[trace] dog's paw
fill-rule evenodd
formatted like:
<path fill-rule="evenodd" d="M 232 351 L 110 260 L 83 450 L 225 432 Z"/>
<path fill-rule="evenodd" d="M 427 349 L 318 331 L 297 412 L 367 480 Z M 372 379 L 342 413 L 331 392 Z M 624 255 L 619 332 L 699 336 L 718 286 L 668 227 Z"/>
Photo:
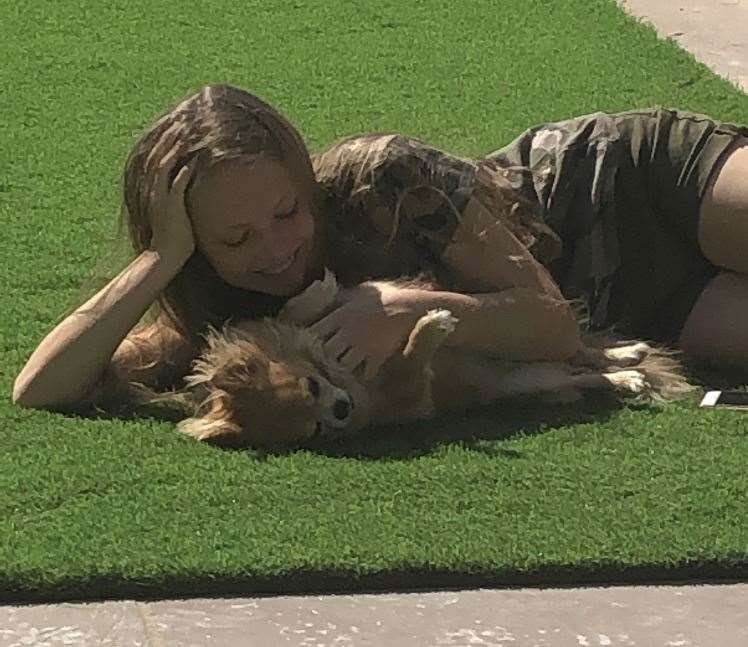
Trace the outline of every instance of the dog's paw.
<path fill-rule="evenodd" d="M 278 314 L 278 320 L 299 325 L 309 325 L 320 319 L 333 305 L 340 290 L 336 277 L 329 269 L 325 268 L 325 273 L 323 279 L 314 281 L 300 294 L 288 300 Z"/>
<path fill-rule="evenodd" d="M 426 315 L 421 319 L 425 324 L 434 325 L 441 330 L 450 333 L 454 331 L 455 327 L 459 320 L 452 315 L 451 311 L 444 309 L 434 309 L 428 311 Z"/>
<path fill-rule="evenodd" d="M 411 357 L 415 352 L 422 358 L 427 357 L 429 361 L 434 352 L 454 330 L 458 319 L 452 315 L 450 311 L 443 309 L 430 310 L 418 320 L 410 334 L 402 354 L 406 357 Z"/>
<path fill-rule="evenodd" d="M 622 370 L 609 373 L 605 373 L 601 376 L 608 381 L 616 391 L 622 391 L 634 394 L 642 394 L 649 390 L 650 386 L 647 381 L 645 375 L 639 371 L 633 370 Z"/>
<path fill-rule="evenodd" d="M 644 357 L 654 352 L 655 348 L 644 342 L 635 343 L 623 346 L 603 349 L 604 355 L 610 360 L 622 365 L 633 365 L 641 362 Z"/>

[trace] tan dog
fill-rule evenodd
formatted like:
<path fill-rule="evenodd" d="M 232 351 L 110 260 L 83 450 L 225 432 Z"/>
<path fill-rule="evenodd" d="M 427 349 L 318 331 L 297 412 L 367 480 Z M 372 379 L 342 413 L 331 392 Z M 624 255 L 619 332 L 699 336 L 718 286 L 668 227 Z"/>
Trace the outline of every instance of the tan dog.
<path fill-rule="evenodd" d="M 585 390 L 608 390 L 623 397 L 668 399 L 691 390 L 672 351 L 655 348 L 643 342 L 622 342 L 604 334 L 585 336 L 586 347 L 568 362 L 515 362 L 473 355 L 442 345 L 458 321 L 446 310 L 433 310 L 417 321 L 401 353 L 387 361 L 374 379 L 364 382 L 325 354 L 321 341 L 304 328 L 337 306 L 340 289 L 334 276 L 327 271 L 324 280 L 314 282 L 304 293 L 288 301 L 278 318 L 227 325 L 220 332 L 211 328 L 206 337 L 207 349 L 193 364 L 193 373 L 185 378 L 185 391 L 159 396 L 157 400 L 179 399 L 193 409 L 193 416 L 179 423 L 179 430 L 198 439 L 228 446 L 268 446 L 301 443 L 315 437 L 329 437 L 356 432 L 369 424 L 428 417 L 442 411 L 528 395 L 544 402 L 567 402 L 581 398 Z M 433 288 L 426 282 L 405 281 L 396 284 Z M 362 285 L 376 291 L 384 282 L 372 281 Z"/>
<path fill-rule="evenodd" d="M 431 311 L 416 324 L 401 355 L 388 361 L 374 380 L 365 383 L 325 355 L 321 341 L 304 328 L 272 319 L 249 321 L 217 331 L 213 328 L 206 337 L 207 349 L 193 364 L 193 373 L 184 379 L 194 398 L 201 399 L 196 415 L 178 424 L 180 431 L 200 439 L 228 446 L 266 446 L 296 443 L 318 436 L 333 436 L 362 429 L 374 418 L 380 423 L 391 420 L 427 417 L 434 413 L 431 391 L 431 361 L 444 338 L 452 331 L 454 319 L 446 310 Z"/>

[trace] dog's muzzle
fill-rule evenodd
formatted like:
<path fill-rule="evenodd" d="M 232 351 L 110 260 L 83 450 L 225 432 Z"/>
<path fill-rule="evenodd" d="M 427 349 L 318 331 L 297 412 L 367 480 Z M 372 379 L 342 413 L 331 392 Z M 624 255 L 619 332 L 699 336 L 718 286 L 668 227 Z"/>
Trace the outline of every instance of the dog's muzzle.
<path fill-rule="evenodd" d="M 325 412 L 324 419 L 324 424 L 332 428 L 339 429 L 345 427 L 349 422 L 351 418 L 351 414 L 354 406 L 349 394 L 341 389 L 336 389 L 337 392 L 334 399 L 329 407 Z"/>

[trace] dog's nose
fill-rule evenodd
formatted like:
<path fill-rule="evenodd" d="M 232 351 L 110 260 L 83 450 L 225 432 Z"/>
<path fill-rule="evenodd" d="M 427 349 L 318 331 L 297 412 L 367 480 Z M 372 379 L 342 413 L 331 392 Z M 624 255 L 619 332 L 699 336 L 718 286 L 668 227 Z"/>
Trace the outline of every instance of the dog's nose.
<path fill-rule="evenodd" d="M 334 402 L 333 408 L 333 414 L 336 420 L 345 420 L 350 415 L 350 411 L 351 407 L 349 401 L 345 399 L 339 399 Z"/>

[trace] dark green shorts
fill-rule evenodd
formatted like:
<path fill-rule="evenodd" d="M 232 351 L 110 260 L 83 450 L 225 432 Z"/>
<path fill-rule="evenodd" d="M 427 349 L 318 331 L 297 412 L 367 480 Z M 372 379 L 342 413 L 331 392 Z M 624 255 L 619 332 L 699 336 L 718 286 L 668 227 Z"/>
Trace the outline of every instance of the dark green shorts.
<path fill-rule="evenodd" d="M 530 173 L 517 174 L 516 183 L 528 198 L 538 200 L 545 222 L 561 237 L 564 247 L 562 256 L 547 265 L 567 298 L 582 298 L 588 307 L 592 329 L 614 326 L 623 334 L 667 342 L 676 341 L 685 320 L 706 283 L 720 270 L 702 255 L 697 240 L 699 206 L 711 178 L 732 145 L 741 137 L 748 137 L 748 127 L 716 121 L 698 113 L 659 108 L 611 114 L 599 113 L 531 128 L 506 147 L 486 157 L 496 164 L 530 168 Z"/>

